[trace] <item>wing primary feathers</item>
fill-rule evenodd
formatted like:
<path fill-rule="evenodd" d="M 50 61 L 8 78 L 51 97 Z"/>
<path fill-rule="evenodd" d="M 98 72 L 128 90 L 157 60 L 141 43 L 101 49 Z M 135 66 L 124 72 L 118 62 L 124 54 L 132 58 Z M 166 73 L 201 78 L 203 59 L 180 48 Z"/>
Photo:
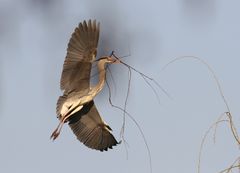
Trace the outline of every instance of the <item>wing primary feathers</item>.
<path fill-rule="evenodd" d="M 86 21 L 84 20 L 83 24 L 84 32 L 87 32 L 88 31 L 88 27 Z"/>
<path fill-rule="evenodd" d="M 88 147 L 94 149 L 101 151 L 107 151 L 109 147 L 110 149 L 114 146 L 118 144 L 118 143 L 112 134 L 110 130 L 111 128 L 107 125 L 104 122 L 100 116 L 95 106 L 93 101 L 92 101 L 85 105 L 84 105 L 82 109 L 78 112 L 73 115 L 69 120 L 69 125 L 73 132 L 76 136 L 78 140 Z"/>
<path fill-rule="evenodd" d="M 76 28 L 72 34 L 68 44 L 67 53 L 63 66 L 63 68 L 60 85 L 61 90 L 70 90 L 78 88 L 78 90 L 82 90 L 82 86 L 87 86 L 83 88 L 85 88 L 89 87 L 90 80 L 86 81 L 83 82 L 78 79 L 82 79 L 80 78 L 90 79 L 90 75 L 92 64 L 92 63 L 95 59 L 96 55 L 97 46 L 99 38 L 99 22 L 97 26 L 95 19 L 94 21 L 88 20 L 88 22 L 84 21 L 81 24 L 80 22 L 77 28 Z M 82 68 L 76 68 L 76 65 L 83 62 L 87 62 L 91 64 L 90 66 L 78 66 Z M 82 74 L 84 73 L 82 72 L 88 72 L 86 73 Z"/>
<path fill-rule="evenodd" d="M 89 20 L 88 23 L 88 29 L 89 27 L 88 31 L 91 32 L 93 31 L 92 28 L 91 20 Z"/>

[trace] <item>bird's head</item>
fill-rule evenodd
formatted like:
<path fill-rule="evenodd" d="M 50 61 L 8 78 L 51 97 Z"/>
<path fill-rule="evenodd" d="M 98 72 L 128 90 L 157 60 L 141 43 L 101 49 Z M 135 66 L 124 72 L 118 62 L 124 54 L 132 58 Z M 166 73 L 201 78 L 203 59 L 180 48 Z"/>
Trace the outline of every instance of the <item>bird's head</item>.
<path fill-rule="evenodd" d="M 110 56 L 105 56 L 107 57 L 102 57 L 97 60 L 98 61 L 102 61 L 100 62 L 106 63 L 115 64 L 120 63 L 120 60 L 114 57 Z"/>

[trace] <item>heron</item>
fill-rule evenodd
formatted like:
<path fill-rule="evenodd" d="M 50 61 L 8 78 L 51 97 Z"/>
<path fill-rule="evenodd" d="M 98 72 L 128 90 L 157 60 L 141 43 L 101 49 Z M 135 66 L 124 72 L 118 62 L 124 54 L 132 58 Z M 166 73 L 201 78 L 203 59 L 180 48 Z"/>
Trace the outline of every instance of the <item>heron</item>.
<path fill-rule="evenodd" d="M 100 24 L 99 22 L 89 20 L 87 23 L 85 20 L 77 26 L 72 34 L 68 44 L 67 53 L 63 66 L 63 69 L 60 82 L 60 87 L 64 94 L 58 98 L 56 109 L 57 117 L 59 119 L 59 123 L 57 127 L 53 132 L 51 136 L 51 139 L 55 140 L 59 135 L 64 123 L 68 122 L 69 125 L 78 140 L 88 147 L 94 149 L 101 151 L 106 151 L 119 143 L 112 134 L 110 126 L 102 119 L 94 103 L 94 99 L 99 92 L 103 89 L 106 78 L 106 70 L 105 68 L 106 64 L 115 64 L 121 62 L 113 56 L 104 56 L 96 60 L 98 40 L 99 40 Z M 90 82 L 92 65 L 95 61 L 97 64 L 99 75 L 99 82 L 94 86 L 90 86 Z"/>

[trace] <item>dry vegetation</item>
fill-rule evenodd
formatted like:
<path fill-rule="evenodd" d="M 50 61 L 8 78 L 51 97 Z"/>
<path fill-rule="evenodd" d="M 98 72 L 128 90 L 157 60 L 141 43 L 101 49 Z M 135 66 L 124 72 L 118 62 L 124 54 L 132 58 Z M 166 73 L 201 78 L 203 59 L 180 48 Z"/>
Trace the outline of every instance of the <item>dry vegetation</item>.
<path fill-rule="evenodd" d="M 207 137 L 212 130 L 213 132 L 213 137 L 214 143 L 216 142 L 216 138 L 217 128 L 220 123 L 228 123 L 229 125 L 228 127 L 230 128 L 233 139 L 236 143 L 239 150 L 240 146 L 240 139 L 238 134 L 237 129 L 234 123 L 233 117 L 229 106 L 227 101 L 225 97 L 219 81 L 215 73 L 208 63 L 202 59 L 198 57 L 192 56 L 184 56 L 175 59 L 171 61 L 165 66 L 164 66 L 162 70 L 163 70 L 171 64 L 177 61 L 185 59 L 193 59 L 198 61 L 202 64 L 207 67 L 208 70 L 212 76 L 217 86 L 218 90 L 219 93 L 226 107 L 226 112 L 222 113 L 219 117 L 209 128 L 205 133 L 202 139 L 201 145 L 200 146 L 197 171 L 199 173 L 201 172 L 201 158 L 204 144 L 205 144 Z M 240 172 L 240 157 L 236 158 L 229 167 L 219 172 L 220 173 L 229 173 L 236 169 Z"/>

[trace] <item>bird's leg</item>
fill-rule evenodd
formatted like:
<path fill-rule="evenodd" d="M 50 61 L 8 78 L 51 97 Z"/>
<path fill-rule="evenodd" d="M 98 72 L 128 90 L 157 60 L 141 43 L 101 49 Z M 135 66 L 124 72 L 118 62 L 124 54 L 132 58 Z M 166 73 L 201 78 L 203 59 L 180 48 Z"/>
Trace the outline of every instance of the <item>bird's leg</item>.
<path fill-rule="evenodd" d="M 55 140 L 59 135 L 60 134 L 60 130 L 62 127 L 64 123 L 63 119 L 64 121 L 64 119 L 65 118 L 61 117 L 60 121 L 56 129 L 55 129 L 50 137 L 50 139 L 51 139 Z"/>
<path fill-rule="evenodd" d="M 71 110 L 71 112 L 68 117 L 69 117 L 75 113 L 82 109 L 83 106 L 77 106 L 72 108 L 67 112 L 70 112 Z"/>
<path fill-rule="evenodd" d="M 51 139 L 55 140 L 59 135 L 63 126 L 65 122 L 71 115 L 80 110 L 83 106 L 81 106 L 79 107 L 68 115 L 66 116 L 62 116 L 59 123 L 57 127 L 53 132 L 50 138 Z"/>
<path fill-rule="evenodd" d="M 77 107 L 74 105 L 72 105 L 65 115 L 61 116 L 60 121 L 57 127 L 53 132 L 50 138 L 51 139 L 55 140 L 59 135 L 64 123 L 65 123 L 66 120 L 73 114 L 80 110 L 83 106 L 79 106 Z"/>
<path fill-rule="evenodd" d="M 62 128 L 64 124 L 64 123 L 72 114 L 69 115 L 63 118 L 59 125 L 58 130 L 58 135 L 59 135 Z"/>

